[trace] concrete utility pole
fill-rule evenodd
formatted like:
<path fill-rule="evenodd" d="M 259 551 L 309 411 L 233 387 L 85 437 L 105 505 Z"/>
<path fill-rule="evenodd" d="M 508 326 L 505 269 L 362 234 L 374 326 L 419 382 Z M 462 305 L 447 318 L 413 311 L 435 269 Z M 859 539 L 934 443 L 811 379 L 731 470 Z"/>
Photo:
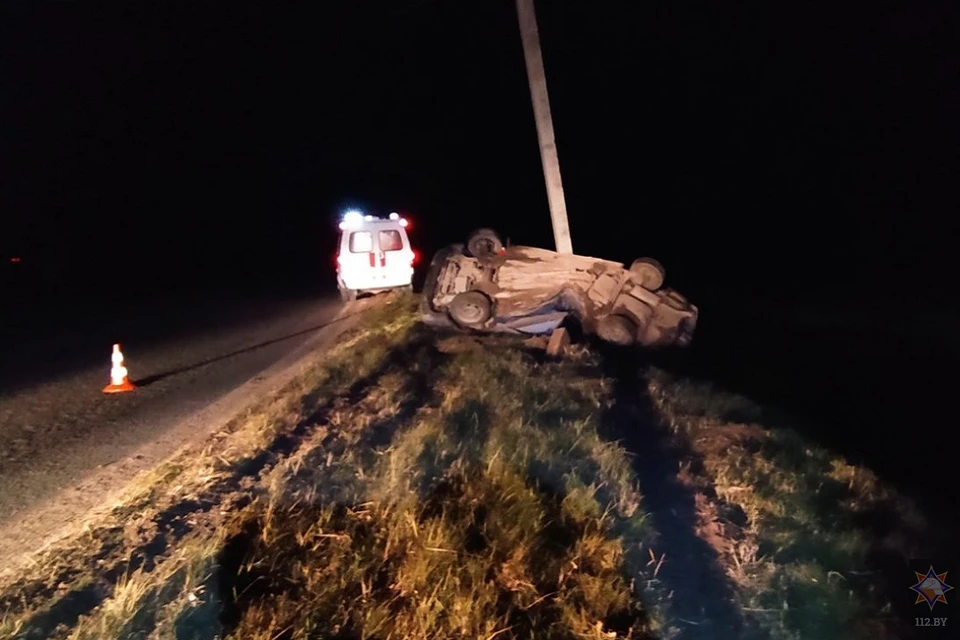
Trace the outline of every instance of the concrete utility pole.
<path fill-rule="evenodd" d="M 535 119 L 557 253 L 565 254 L 573 253 L 553 127 L 534 5 L 534 0 L 516 0 L 520 28 Z"/>

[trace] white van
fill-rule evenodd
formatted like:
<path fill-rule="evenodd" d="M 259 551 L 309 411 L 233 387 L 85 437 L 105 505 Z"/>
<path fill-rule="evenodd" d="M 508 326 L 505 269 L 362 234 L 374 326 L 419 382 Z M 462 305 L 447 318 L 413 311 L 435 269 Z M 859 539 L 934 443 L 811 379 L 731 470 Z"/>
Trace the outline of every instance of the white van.
<path fill-rule="evenodd" d="M 380 218 L 351 211 L 346 214 L 340 225 L 341 230 L 338 244 L 337 267 L 337 278 L 341 299 L 345 301 L 355 300 L 359 292 L 377 292 L 400 288 L 412 290 L 412 279 L 417 255 L 411 246 L 406 229 L 408 222 L 395 213 L 388 218 Z"/>

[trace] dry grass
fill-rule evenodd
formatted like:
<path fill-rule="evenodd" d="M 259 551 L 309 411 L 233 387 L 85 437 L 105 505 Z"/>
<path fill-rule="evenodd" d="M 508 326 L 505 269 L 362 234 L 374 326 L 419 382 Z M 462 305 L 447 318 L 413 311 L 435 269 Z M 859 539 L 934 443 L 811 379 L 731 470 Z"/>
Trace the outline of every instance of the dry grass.
<path fill-rule="evenodd" d="M 747 399 L 715 390 L 708 385 L 674 380 L 661 371 L 652 370 L 648 377 L 649 396 L 671 430 L 690 444 L 692 456 L 698 459 L 715 490 L 714 513 L 735 509 L 745 516 L 745 524 L 728 527 L 741 535 L 717 541 L 716 547 L 735 585 L 747 624 L 773 639 L 868 638 L 892 637 L 897 623 L 884 590 L 883 580 L 871 561 L 879 554 L 907 559 L 917 552 L 909 547 L 919 541 L 925 523 L 910 503 L 886 487 L 869 470 L 854 466 L 788 429 L 766 429 L 759 426 L 764 414 Z"/>
<path fill-rule="evenodd" d="M 647 535 L 631 470 L 623 451 L 599 438 L 592 417 L 605 400 L 604 383 L 567 387 L 572 363 L 536 366 L 511 345 L 468 346 L 443 364 L 437 404 L 409 421 L 367 469 L 353 457 L 348 463 L 358 480 L 349 495 L 336 502 L 316 499 L 316 493 L 291 490 L 289 473 L 262 502 L 247 509 L 232 526 L 235 565 L 220 580 L 220 590 L 234 594 L 226 604 L 237 638 L 310 637 L 379 638 L 645 638 L 648 623 L 628 578 L 624 547 L 641 543 Z"/>

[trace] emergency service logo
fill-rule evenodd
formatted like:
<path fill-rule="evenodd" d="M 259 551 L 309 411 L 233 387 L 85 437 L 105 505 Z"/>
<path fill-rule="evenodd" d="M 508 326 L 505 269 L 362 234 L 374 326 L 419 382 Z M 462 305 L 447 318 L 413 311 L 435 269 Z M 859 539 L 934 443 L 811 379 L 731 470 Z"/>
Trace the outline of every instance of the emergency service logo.
<path fill-rule="evenodd" d="M 937 573 L 932 564 L 925 573 L 914 571 L 918 582 L 909 588 L 917 594 L 915 604 L 918 605 L 924 603 L 928 605 L 932 612 L 936 604 L 940 604 L 949 605 L 948 601 L 945 594 L 955 588 L 946 582 L 948 572 Z"/>

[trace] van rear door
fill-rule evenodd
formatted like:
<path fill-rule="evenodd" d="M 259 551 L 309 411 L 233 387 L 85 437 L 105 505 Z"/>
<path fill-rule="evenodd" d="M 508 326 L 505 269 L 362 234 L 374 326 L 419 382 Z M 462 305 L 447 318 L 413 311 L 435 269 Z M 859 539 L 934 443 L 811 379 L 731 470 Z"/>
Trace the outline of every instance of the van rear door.
<path fill-rule="evenodd" d="M 414 257 L 407 238 L 398 228 L 379 229 L 377 234 L 378 266 L 386 270 L 389 279 L 391 274 L 401 274 L 406 272 L 412 264 Z"/>
<path fill-rule="evenodd" d="M 347 273 L 347 279 L 366 278 L 368 273 L 375 265 L 376 261 L 375 234 L 370 230 L 353 230 L 348 232 L 346 245 L 338 258 L 342 272 Z"/>

